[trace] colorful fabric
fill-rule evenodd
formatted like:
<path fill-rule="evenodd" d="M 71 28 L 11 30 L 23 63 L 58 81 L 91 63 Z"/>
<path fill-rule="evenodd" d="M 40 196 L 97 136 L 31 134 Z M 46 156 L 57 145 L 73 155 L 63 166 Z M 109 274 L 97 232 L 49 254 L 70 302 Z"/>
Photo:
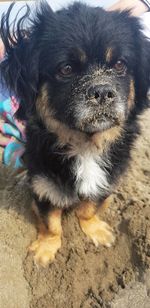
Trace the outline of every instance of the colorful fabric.
<path fill-rule="evenodd" d="M 19 107 L 19 102 L 14 98 L 16 97 L 9 97 L 9 95 L 7 89 L 5 89 L 0 84 L 0 146 L 4 148 L 2 158 L 4 164 L 8 166 L 12 166 L 15 168 L 22 168 L 23 166 L 23 162 L 22 158 L 25 150 L 25 143 L 26 139 L 25 134 L 25 123 L 24 123 L 20 121 L 15 118 L 15 114 L 17 111 Z M 4 47 L 2 42 L 0 39 L 0 59 L 2 62 L 4 55 Z"/>
<path fill-rule="evenodd" d="M 4 101 L 0 102 L 0 146 L 4 147 L 3 156 L 3 163 L 8 166 L 13 166 L 14 168 L 18 168 L 23 167 L 23 162 L 22 158 L 25 150 L 25 144 L 26 140 L 25 133 L 25 122 L 20 121 L 15 118 L 15 114 L 19 107 L 19 104 L 15 97 L 10 97 L 12 98 L 9 98 Z"/>

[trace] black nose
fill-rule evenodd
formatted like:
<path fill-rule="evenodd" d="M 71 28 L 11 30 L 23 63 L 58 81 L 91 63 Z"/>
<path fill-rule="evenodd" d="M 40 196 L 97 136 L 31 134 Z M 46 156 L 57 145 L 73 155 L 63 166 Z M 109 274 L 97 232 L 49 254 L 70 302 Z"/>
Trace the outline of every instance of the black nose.
<path fill-rule="evenodd" d="M 110 85 L 108 84 L 104 84 L 106 85 L 99 85 L 91 86 L 88 90 L 88 97 L 90 98 L 94 98 L 100 102 L 107 100 L 110 100 L 116 96 L 114 89 L 113 91 Z"/>

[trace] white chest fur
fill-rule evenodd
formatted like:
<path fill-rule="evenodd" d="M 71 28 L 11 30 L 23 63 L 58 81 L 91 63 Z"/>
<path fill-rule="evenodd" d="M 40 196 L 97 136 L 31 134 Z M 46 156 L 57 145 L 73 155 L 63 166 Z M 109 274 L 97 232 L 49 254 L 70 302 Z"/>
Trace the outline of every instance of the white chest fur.
<path fill-rule="evenodd" d="M 93 155 L 90 153 L 86 153 L 82 155 L 77 155 L 76 162 L 74 167 L 74 171 L 76 178 L 76 192 L 81 195 L 83 195 L 88 198 L 94 198 L 102 196 L 108 191 L 109 185 L 107 178 L 107 174 L 104 168 L 103 168 L 106 164 L 107 163 L 103 161 L 101 157 L 97 155 Z"/>

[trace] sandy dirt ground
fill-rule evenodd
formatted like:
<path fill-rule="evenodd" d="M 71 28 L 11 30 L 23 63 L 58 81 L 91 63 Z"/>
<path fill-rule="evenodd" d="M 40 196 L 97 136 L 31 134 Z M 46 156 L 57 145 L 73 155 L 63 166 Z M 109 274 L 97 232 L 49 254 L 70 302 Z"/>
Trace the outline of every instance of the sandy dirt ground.
<path fill-rule="evenodd" d="M 11 171 L 1 166 L 0 169 L 0 308 L 97 308 L 101 307 L 112 308 L 150 308 L 150 270 L 149 272 L 150 261 L 150 179 L 150 109 L 141 117 L 142 134 L 138 139 L 132 152 L 133 159 L 130 167 L 126 175 L 120 182 L 120 187 L 114 194 L 114 201 L 109 209 L 105 212 L 104 217 L 107 222 L 113 227 L 116 233 L 116 240 L 115 244 L 112 248 L 96 247 L 86 238 L 79 228 L 77 219 L 73 213 L 69 213 L 63 217 L 63 226 L 64 232 L 62 244 L 62 248 L 57 255 L 55 262 L 47 267 L 46 269 L 40 268 L 33 264 L 32 255 L 27 254 L 27 249 L 29 245 L 36 237 L 35 220 L 30 207 L 31 203 L 31 199 L 28 187 L 24 179 L 13 177 Z"/>

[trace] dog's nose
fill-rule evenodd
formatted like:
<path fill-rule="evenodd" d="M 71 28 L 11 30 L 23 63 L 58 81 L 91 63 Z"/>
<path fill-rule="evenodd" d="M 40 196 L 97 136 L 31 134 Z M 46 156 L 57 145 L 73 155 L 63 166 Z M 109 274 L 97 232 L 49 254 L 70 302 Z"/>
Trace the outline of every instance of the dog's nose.
<path fill-rule="evenodd" d="M 106 85 L 99 85 L 91 86 L 88 90 L 88 97 L 91 98 L 95 98 L 97 101 L 102 102 L 106 100 L 110 100 L 116 96 L 116 94 L 114 90 L 113 90 L 109 84 L 104 84 Z"/>

